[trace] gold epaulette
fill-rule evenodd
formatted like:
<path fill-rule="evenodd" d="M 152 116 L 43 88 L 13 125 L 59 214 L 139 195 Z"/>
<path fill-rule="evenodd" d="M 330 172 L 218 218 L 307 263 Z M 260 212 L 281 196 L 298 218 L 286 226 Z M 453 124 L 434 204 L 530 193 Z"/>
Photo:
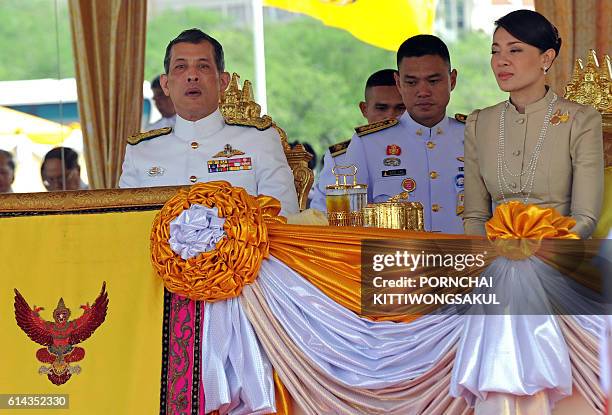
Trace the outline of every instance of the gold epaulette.
<path fill-rule="evenodd" d="M 269 116 L 265 115 L 261 117 L 245 118 L 237 118 L 225 117 L 225 121 L 227 125 L 243 126 L 254 127 L 261 131 L 263 131 L 271 127 L 273 123 L 273 119 Z"/>
<path fill-rule="evenodd" d="M 456 113 L 455 116 L 455 120 L 457 121 L 465 124 L 467 119 L 467 115 L 466 114 Z"/>
<path fill-rule="evenodd" d="M 345 153 L 346 153 L 348 147 L 351 141 L 350 139 L 345 141 L 329 146 L 329 150 L 331 154 L 332 157 L 336 157 Z"/>
<path fill-rule="evenodd" d="M 164 127 L 164 128 L 152 130 L 134 135 L 128 138 L 128 144 L 132 145 L 136 145 L 141 142 L 161 136 L 166 135 L 173 131 L 171 127 Z"/>
<path fill-rule="evenodd" d="M 356 134 L 360 137 L 389 128 L 398 124 L 398 120 L 393 118 L 387 119 L 369 124 L 361 126 L 355 128 Z"/>

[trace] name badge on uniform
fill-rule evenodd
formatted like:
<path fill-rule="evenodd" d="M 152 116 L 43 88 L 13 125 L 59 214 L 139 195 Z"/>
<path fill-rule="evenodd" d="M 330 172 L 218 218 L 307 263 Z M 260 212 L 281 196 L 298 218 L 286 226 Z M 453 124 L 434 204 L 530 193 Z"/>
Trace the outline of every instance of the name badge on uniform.
<path fill-rule="evenodd" d="M 152 177 L 161 176 L 164 174 L 165 170 L 163 167 L 157 166 L 153 166 L 147 170 L 146 173 L 149 177 Z"/>
<path fill-rule="evenodd" d="M 252 170 L 252 162 L 250 157 L 244 157 L 242 158 L 236 158 L 224 160 L 210 160 L 207 162 L 208 168 L 208 173 L 216 173 L 247 170 Z"/>
<path fill-rule="evenodd" d="M 401 176 L 405 176 L 406 174 L 406 169 L 395 169 L 393 170 L 386 170 L 382 171 L 382 177 L 388 177 Z"/>

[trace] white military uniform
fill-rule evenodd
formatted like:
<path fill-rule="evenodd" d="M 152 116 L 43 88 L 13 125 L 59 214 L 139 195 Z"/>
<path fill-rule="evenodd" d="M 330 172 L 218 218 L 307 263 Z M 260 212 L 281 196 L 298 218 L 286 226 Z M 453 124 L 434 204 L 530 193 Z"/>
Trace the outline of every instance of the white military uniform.
<path fill-rule="evenodd" d="M 390 119 L 361 128 L 363 131 L 354 135 L 340 164 L 354 164 L 358 169 L 358 183 L 368 184 L 368 202 L 382 202 L 405 190 L 410 192 L 410 201 L 420 201 L 424 207 L 425 229 L 444 233 L 463 234 L 462 216 L 464 199 L 463 138 L 464 138 L 464 123 L 446 117 L 432 129 L 416 123 L 406 111 L 397 123 Z M 326 184 L 331 184 L 329 167 L 324 166 L 318 186 L 320 191 L 323 191 Z M 330 183 L 325 183 L 324 178 L 327 177 Z"/>
<path fill-rule="evenodd" d="M 288 165 L 279 134 L 273 127 L 260 131 L 253 127 L 228 125 L 218 110 L 208 116 L 192 123 L 178 116 L 173 130 L 168 129 L 147 133 L 151 138 L 142 140 L 134 145 L 128 144 L 122 168 L 122 173 L 119 183 L 120 188 L 180 185 L 188 185 L 198 182 L 224 180 L 238 187 L 243 187 L 250 195 L 268 195 L 276 198 L 281 202 L 282 214 L 298 213 L 297 196 L 292 171 Z"/>
<path fill-rule="evenodd" d="M 155 122 L 147 126 L 147 130 L 151 130 L 164 128 L 169 127 L 174 127 L 174 126 L 176 122 L 176 115 L 175 115 L 171 117 L 163 117 L 158 120 Z"/>

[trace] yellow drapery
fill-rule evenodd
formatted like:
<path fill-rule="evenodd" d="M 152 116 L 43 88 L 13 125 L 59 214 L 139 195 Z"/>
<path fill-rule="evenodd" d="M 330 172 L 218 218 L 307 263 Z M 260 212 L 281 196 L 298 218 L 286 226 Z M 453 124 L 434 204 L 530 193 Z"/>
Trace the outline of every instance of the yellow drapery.
<path fill-rule="evenodd" d="M 242 188 L 234 188 L 224 181 L 197 184 L 182 190 L 166 203 L 155 219 L 151 234 L 151 255 L 153 263 L 168 290 L 195 300 L 216 301 L 240 295 L 243 285 L 255 279 L 242 274 L 253 269 L 249 263 L 245 269 L 227 265 L 212 267 L 206 264 L 207 259 L 220 255 L 224 264 L 244 264 L 245 252 L 253 252 L 253 247 L 239 248 L 240 240 L 258 240 L 256 251 L 265 257 L 269 253 L 300 274 L 336 302 L 356 313 L 373 320 L 412 321 L 418 317 L 414 309 L 410 312 L 397 308 L 387 315 L 371 316 L 361 308 L 362 248 L 365 240 L 394 241 L 410 252 L 431 252 L 432 242 L 445 253 L 455 254 L 491 251 L 496 253 L 485 257 L 485 268 L 498 254 L 513 259 L 520 259 L 535 255 L 570 277 L 595 290 L 600 288 L 597 271 L 584 258 L 596 255 L 598 244 L 576 241 L 577 236 L 569 231 L 575 223 L 573 219 L 561 216 L 553 209 L 513 202 L 498 206 L 493 217 L 487 224 L 487 233 L 491 242 L 482 237 L 368 228 L 289 225 L 279 220 L 280 202 L 268 196 L 251 197 Z M 227 244 L 220 243 L 216 249 L 183 262 L 169 247 L 169 223 L 192 204 L 200 203 L 211 208 L 217 199 L 220 216 L 226 218 L 224 230 L 236 249 L 223 249 Z M 233 205 L 238 202 L 251 207 L 246 215 L 237 211 Z M 481 271 L 479 267 L 465 269 L 464 275 L 473 275 Z M 433 311 L 425 307 L 416 312 L 422 314 Z M 252 237 L 244 233 L 244 229 L 251 229 Z M 228 196 L 237 200 L 233 203 L 226 202 Z M 236 275 L 232 278 L 225 275 L 228 271 Z M 262 218 L 251 224 L 253 217 Z M 563 239 L 580 244 L 564 243 Z"/>
<path fill-rule="evenodd" d="M 565 86 L 570 79 L 574 63 L 577 58 L 582 58 L 591 49 L 595 49 L 599 57 L 610 52 L 612 43 L 612 3 L 607 0 L 535 0 L 535 10 L 542 14 L 552 22 L 558 29 L 563 42 L 560 54 L 549 73 L 549 82 L 557 92 L 563 95 Z"/>
<path fill-rule="evenodd" d="M 424 33 L 432 33 L 435 15 L 436 0 L 387 0 L 383 1 L 374 0 L 264 0 L 264 6 L 275 7 L 311 16 L 320 20 L 326 25 L 346 30 L 358 39 L 369 44 L 395 52 L 404 40 L 411 36 Z"/>
<path fill-rule="evenodd" d="M 36 411 L 42 413 L 103 415 L 112 414 L 151 414 L 159 411 L 160 377 L 162 365 L 163 286 L 150 267 L 148 243 L 149 230 L 155 211 L 140 212 L 52 215 L 0 218 L 1 233 L 2 273 L 0 280 L 0 328 L 2 334 L 2 352 L 0 356 L 0 391 L 14 393 L 69 394 L 69 410 Z M 53 312 L 61 297 L 71 312 L 69 320 L 77 319 L 84 313 L 80 306 L 87 303 L 91 306 L 100 292 L 104 281 L 109 301 L 105 321 L 85 340 L 73 346 L 84 348 L 84 358 L 71 364 L 82 369 L 61 386 L 53 385 L 46 375 L 38 374 L 43 363 L 37 359 L 37 351 L 44 347 L 30 339 L 17 324 L 14 307 L 15 288 L 19 291 L 31 307 L 45 307 L 39 314 L 42 319 L 53 322 Z M 35 413 L 26 409 L 17 413 Z"/>
<path fill-rule="evenodd" d="M 89 183 L 93 189 L 116 187 L 120 175 L 127 137 L 140 131 L 140 126 L 142 103 L 142 89 L 144 74 L 144 59 L 147 1 L 99 0 L 69 0 L 69 6 L 79 103 L 79 109 L 82 128 Z"/>

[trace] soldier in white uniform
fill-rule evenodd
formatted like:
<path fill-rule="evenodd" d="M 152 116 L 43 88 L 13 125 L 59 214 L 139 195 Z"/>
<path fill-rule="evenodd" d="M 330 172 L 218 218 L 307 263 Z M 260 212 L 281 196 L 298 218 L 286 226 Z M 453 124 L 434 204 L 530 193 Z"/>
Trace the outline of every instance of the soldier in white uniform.
<path fill-rule="evenodd" d="M 425 230 L 459 234 L 463 232 L 462 217 L 464 202 L 463 139 L 464 133 L 464 117 L 456 116 L 457 120 L 446 117 L 446 109 L 456 82 L 457 73 L 451 66 L 447 46 L 438 38 L 431 35 L 417 35 L 405 41 L 398 50 L 397 59 L 399 73 L 396 77 L 396 83 L 407 110 L 398 120 L 391 119 L 361 127 L 352 138 L 342 164 L 355 164 L 358 168 L 358 182 L 368 184 L 368 201 L 381 202 L 403 191 L 410 191 L 410 199 L 424 204 Z"/>
<path fill-rule="evenodd" d="M 406 109 L 395 83 L 395 79 L 394 75 L 398 71 L 391 69 L 382 69 L 369 76 L 366 82 L 364 96 L 364 101 L 359 102 L 359 107 L 363 116 L 367 119 L 368 123 L 372 123 L 389 118 L 398 118 L 404 113 Z M 324 159 L 324 166 L 319 175 L 317 183 L 313 188 L 312 193 L 312 199 L 310 207 L 323 211 L 326 211 L 325 200 L 325 187 L 330 184 L 334 183 L 335 179 L 332 173 L 332 167 L 337 165 L 339 166 L 343 165 L 344 155 L 350 143 L 350 139 L 333 145 L 325 152 Z"/>
<path fill-rule="evenodd" d="M 164 92 L 171 97 L 177 112 L 175 128 L 164 128 L 133 136 L 128 142 L 119 185 L 121 188 L 175 185 L 183 185 L 216 180 L 225 180 L 236 186 L 243 187 L 251 195 L 267 195 L 275 197 L 281 202 L 282 214 L 298 213 L 298 205 L 293 175 L 288 165 L 278 132 L 269 125 L 248 126 L 228 125 L 219 110 L 219 99 L 229 82 L 229 74 L 224 72 L 223 51 L 221 46 L 216 40 L 197 29 L 191 29 L 183 32 L 167 46 L 164 62 L 165 71 L 160 80 Z"/>

